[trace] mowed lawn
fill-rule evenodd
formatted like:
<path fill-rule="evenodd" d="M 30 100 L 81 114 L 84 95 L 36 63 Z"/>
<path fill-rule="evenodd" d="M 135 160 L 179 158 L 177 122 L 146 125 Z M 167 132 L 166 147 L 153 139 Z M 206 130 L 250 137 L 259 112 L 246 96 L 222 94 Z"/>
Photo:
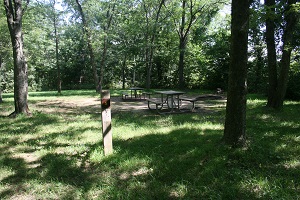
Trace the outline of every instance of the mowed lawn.
<path fill-rule="evenodd" d="M 300 199 L 300 102 L 286 101 L 282 111 L 265 109 L 266 100 L 262 95 L 248 95 L 247 121 L 247 144 L 244 148 L 233 149 L 220 143 L 223 134 L 225 115 L 225 102 L 211 101 L 203 103 L 203 112 L 166 115 L 158 115 L 145 109 L 116 109 L 112 106 L 112 126 L 114 153 L 108 157 L 103 155 L 101 127 L 101 117 L 99 95 L 91 91 L 63 91 L 63 95 L 58 95 L 54 92 L 29 93 L 29 107 L 33 116 L 19 116 L 15 118 L 6 117 L 13 111 L 13 94 L 3 94 L 4 103 L 0 105 L 0 199 L 148 199 L 280 199 Z M 112 91 L 113 100 L 118 100 L 121 91 Z M 125 102 L 129 105 L 138 105 L 138 102 Z M 121 105 L 121 102 L 115 102 L 113 105 Z"/>

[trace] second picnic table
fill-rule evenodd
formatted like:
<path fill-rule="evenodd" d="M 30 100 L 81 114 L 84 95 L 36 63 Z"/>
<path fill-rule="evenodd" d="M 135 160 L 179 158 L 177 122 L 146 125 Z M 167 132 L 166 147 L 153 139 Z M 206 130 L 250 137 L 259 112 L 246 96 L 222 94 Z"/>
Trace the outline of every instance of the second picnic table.
<path fill-rule="evenodd" d="M 128 89 L 131 91 L 131 98 L 132 100 L 134 96 L 134 99 L 137 99 L 138 97 L 138 91 L 140 91 L 144 90 L 144 88 L 136 87 L 132 87 Z"/>

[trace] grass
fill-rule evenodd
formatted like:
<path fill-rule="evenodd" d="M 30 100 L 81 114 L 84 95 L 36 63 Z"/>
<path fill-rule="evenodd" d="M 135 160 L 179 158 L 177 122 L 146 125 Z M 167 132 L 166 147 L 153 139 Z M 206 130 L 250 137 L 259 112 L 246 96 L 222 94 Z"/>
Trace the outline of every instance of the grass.
<path fill-rule="evenodd" d="M 299 123 L 300 102 L 288 101 L 281 112 L 265 109 L 265 99 L 260 96 L 249 95 L 247 113 L 247 130 L 248 142 L 246 147 L 241 149 L 232 149 L 219 143 L 223 133 L 223 126 L 225 115 L 224 107 L 219 106 L 217 112 L 197 114 L 198 113 L 159 116 L 149 112 L 135 112 L 127 111 L 117 112 L 112 115 L 114 154 L 104 157 L 101 142 L 101 127 L 99 107 L 90 105 L 84 106 L 71 105 L 64 102 L 83 102 L 87 99 L 99 97 L 92 91 L 68 91 L 59 96 L 55 92 L 29 93 L 29 106 L 33 113 L 32 117 L 20 116 L 14 119 L 5 117 L 13 110 L 13 98 L 11 94 L 4 94 L 4 103 L 0 105 L 0 151 L 0 199 L 300 199 L 300 127 Z M 112 95 L 118 95 L 121 91 L 112 91 Z"/>

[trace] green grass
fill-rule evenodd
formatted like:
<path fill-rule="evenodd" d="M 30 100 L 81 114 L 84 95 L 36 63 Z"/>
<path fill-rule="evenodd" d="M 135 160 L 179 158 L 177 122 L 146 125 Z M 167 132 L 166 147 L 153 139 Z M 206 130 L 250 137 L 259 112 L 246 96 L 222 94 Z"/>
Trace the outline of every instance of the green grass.
<path fill-rule="evenodd" d="M 4 93 L 4 103 L 0 105 L 0 199 L 187 199 L 300 199 L 300 102 L 288 101 L 282 111 L 269 110 L 264 107 L 266 103 L 263 97 L 256 95 L 249 95 L 247 114 L 247 134 L 248 138 L 247 147 L 240 149 L 232 149 L 220 143 L 223 132 L 223 126 L 225 115 L 224 107 L 220 106 L 216 112 L 199 114 L 195 113 L 175 115 L 156 115 L 151 112 L 118 112 L 113 114 L 112 124 L 114 152 L 111 156 L 104 156 L 101 140 L 101 117 L 97 107 L 79 109 L 56 103 L 98 97 L 99 95 L 92 91 L 64 91 L 62 95 L 52 92 L 29 93 L 29 106 L 32 112 L 32 117 L 20 116 L 14 119 L 5 117 L 13 111 L 13 95 Z M 113 96 L 119 95 L 121 91 L 116 90 L 111 92 Z"/>

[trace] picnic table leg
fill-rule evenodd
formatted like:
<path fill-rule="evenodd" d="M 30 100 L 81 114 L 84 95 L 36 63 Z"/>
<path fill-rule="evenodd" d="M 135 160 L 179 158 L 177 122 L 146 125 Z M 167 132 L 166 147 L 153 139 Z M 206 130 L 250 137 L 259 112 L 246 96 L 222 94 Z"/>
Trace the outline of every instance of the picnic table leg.
<path fill-rule="evenodd" d="M 192 107 L 191 111 L 194 112 L 195 108 L 195 101 L 192 101 Z"/>
<path fill-rule="evenodd" d="M 177 105 L 179 111 L 180 109 L 180 102 L 179 95 L 177 95 Z"/>
<path fill-rule="evenodd" d="M 164 102 L 163 95 L 163 94 L 161 94 L 161 97 L 162 107 Z"/>
<path fill-rule="evenodd" d="M 172 94 L 171 96 L 171 112 L 175 111 L 174 110 L 174 98 Z"/>

